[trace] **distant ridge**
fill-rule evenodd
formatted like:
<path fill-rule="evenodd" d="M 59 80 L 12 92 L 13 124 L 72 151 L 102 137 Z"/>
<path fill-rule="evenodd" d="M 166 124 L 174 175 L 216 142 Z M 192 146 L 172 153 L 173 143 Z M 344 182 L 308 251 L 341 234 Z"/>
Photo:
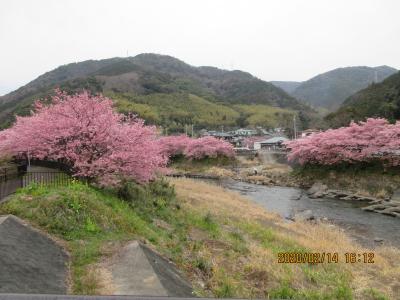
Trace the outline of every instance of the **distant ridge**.
<path fill-rule="evenodd" d="M 330 125 L 335 127 L 347 125 L 352 120 L 357 121 L 364 120 L 369 117 L 382 117 L 387 119 L 392 122 L 400 119 L 400 72 L 398 72 L 379 83 L 373 84 L 349 97 L 336 112 L 329 114 L 326 118 Z"/>
<path fill-rule="evenodd" d="M 380 82 L 389 76 L 397 72 L 396 69 L 386 66 L 373 67 L 361 66 L 357 66 L 353 67 L 338 68 L 316 76 L 299 84 L 295 87 L 297 83 L 286 82 L 271 82 L 282 88 L 296 98 L 305 102 L 315 107 L 322 107 L 331 110 L 337 109 L 344 101 L 348 97 L 360 90 L 365 88 L 372 83 Z"/>

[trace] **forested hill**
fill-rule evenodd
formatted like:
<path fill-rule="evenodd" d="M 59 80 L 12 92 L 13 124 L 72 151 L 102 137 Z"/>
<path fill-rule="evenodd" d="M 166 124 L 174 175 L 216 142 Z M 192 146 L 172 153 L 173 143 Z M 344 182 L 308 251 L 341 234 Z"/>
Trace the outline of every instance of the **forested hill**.
<path fill-rule="evenodd" d="M 102 93 L 114 99 L 122 112 L 132 111 L 144 118 L 149 122 L 169 127 L 180 127 L 184 124 L 194 124 L 207 127 L 258 125 L 264 126 L 284 126 L 292 117 L 293 113 L 299 113 L 301 119 L 305 122 L 313 118 L 314 112 L 307 106 L 301 103 L 281 89 L 270 83 L 261 80 L 248 73 L 240 71 L 229 71 L 211 67 L 195 67 L 170 56 L 151 54 L 141 54 L 134 57 L 105 59 L 97 61 L 92 60 L 61 66 L 40 76 L 28 84 L 7 95 L 0 97 L 0 127 L 7 127 L 13 120 L 15 114 L 29 114 L 33 100 L 48 95 L 56 87 L 72 92 L 88 89 L 95 93 Z M 254 105 L 261 105 L 260 109 L 255 109 Z"/>
<path fill-rule="evenodd" d="M 301 83 L 292 91 L 286 89 L 291 95 L 315 107 L 322 107 L 331 110 L 337 109 L 343 102 L 347 98 L 360 90 L 365 88 L 370 84 L 374 82 L 380 82 L 389 76 L 397 72 L 397 70 L 388 66 L 372 67 L 360 66 L 358 67 L 348 67 L 335 69 L 325 73 L 321 74 Z M 279 81 L 276 85 L 283 87 Z"/>
<path fill-rule="evenodd" d="M 400 72 L 397 73 L 389 77 L 382 82 L 381 83 L 373 84 L 348 98 L 336 112 L 332 113 L 326 117 L 327 121 L 333 126 L 336 127 L 346 125 L 352 120 L 356 121 L 363 120 L 368 117 L 381 117 L 386 118 L 393 122 L 400 119 Z"/>
<path fill-rule="evenodd" d="M 271 81 L 271 83 L 278 87 L 282 89 L 286 92 L 291 95 L 295 90 L 298 87 L 302 84 L 302 82 L 292 81 Z"/>

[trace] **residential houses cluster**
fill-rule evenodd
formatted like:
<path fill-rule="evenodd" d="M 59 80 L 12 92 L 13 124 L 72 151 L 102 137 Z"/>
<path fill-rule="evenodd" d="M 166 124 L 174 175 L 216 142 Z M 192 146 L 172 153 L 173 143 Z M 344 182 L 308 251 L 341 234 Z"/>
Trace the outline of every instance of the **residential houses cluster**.
<path fill-rule="evenodd" d="M 201 130 L 200 133 L 201 136 L 212 136 L 229 142 L 234 145 L 237 151 L 243 151 L 247 150 L 251 151 L 255 150 L 266 149 L 272 150 L 273 149 L 281 149 L 283 145 L 281 144 L 288 139 L 285 135 L 283 128 L 277 128 L 270 130 L 265 129 L 258 127 L 254 129 L 245 128 L 241 128 L 236 130 L 226 132 L 220 131 L 213 131 Z"/>
<path fill-rule="evenodd" d="M 268 130 L 257 126 L 255 129 L 243 128 L 226 132 L 222 131 L 208 131 L 204 129 L 199 132 L 201 136 L 212 136 L 229 142 L 234 145 L 235 149 L 239 152 L 264 150 L 271 151 L 280 151 L 284 150 L 284 142 L 289 140 L 285 133 L 284 129 L 280 128 L 276 128 Z M 305 137 L 317 132 L 317 130 L 309 129 L 302 132 L 300 136 Z"/>

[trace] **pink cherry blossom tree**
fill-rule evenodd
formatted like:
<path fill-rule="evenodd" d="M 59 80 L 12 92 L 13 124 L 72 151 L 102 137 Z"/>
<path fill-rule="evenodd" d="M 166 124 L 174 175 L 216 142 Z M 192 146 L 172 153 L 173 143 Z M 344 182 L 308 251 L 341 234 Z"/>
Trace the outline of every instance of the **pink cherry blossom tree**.
<path fill-rule="evenodd" d="M 165 136 L 160 138 L 160 147 L 161 147 L 164 154 L 170 158 L 173 158 L 184 154 L 185 151 L 191 142 L 191 138 L 186 135 L 180 135 L 178 136 Z"/>
<path fill-rule="evenodd" d="M 234 153 L 233 146 L 227 142 L 218 139 L 210 136 L 200 138 L 196 139 L 192 139 L 184 151 L 184 156 L 190 159 L 200 159 L 208 157 L 210 158 L 223 157 L 233 157 Z"/>
<path fill-rule="evenodd" d="M 293 141 L 287 142 L 286 145 L 289 150 L 288 157 L 289 161 L 297 162 L 300 164 L 315 164 L 330 165 L 339 164 L 344 162 L 349 163 L 371 162 L 377 160 L 382 162 L 384 166 L 396 166 L 400 165 L 400 121 L 390 125 L 387 120 L 378 118 L 379 119 L 369 118 L 365 122 L 351 123 L 350 126 L 337 129 L 332 129 L 300 139 Z"/>
<path fill-rule="evenodd" d="M 57 91 L 51 100 L 51 104 L 47 106 L 37 100 L 35 104 L 35 110 L 28 117 L 18 117 L 14 125 L 9 129 L 0 132 L 0 151 L 2 155 L 26 156 L 28 151 L 33 158 L 65 162 L 72 170 L 75 175 L 97 180 L 99 182 L 105 184 L 117 184 L 123 178 L 130 178 L 140 183 L 144 183 L 154 178 L 158 171 L 162 170 L 166 164 L 167 158 L 160 148 L 154 127 L 145 126 L 143 120 L 132 117 L 128 118 L 115 112 L 112 107 L 112 100 L 102 96 L 93 96 L 86 92 L 70 95 Z"/>
<path fill-rule="evenodd" d="M 219 157 L 233 157 L 234 153 L 233 146 L 227 142 L 218 139 L 210 136 L 194 139 L 184 135 L 174 136 L 163 137 L 159 140 L 164 153 L 171 158 L 181 155 L 191 160 L 199 160 L 208 157 L 212 158 Z"/>

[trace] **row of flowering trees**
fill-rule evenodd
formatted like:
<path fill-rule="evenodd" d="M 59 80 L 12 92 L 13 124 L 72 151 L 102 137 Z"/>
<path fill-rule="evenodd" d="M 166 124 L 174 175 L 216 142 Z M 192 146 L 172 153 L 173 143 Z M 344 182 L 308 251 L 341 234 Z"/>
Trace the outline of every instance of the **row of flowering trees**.
<path fill-rule="evenodd" d="M 288 159 L 293 162 L 297 162 L 300 164 L 312 164 L 333 165 L 343 163 L 351 163 L 370 162 L 380 160 L 384 166 L 396 166 L 400 165 L 400 121 L 390 125 L 387 120 L 379 118 L 378 119 L 370 118 L 363 122 L 351 123 L 350 126 L 337 129 L 332 129 L 300 139 L 293 141 L 287 142 L 286 145 L 289 150 Z"/>
<path fill-rule="evenodd" d="M 178 136 L 172 136 L 162 137 L 160 140 L 164 153 L 165 153 L 171 158 L 182 156 L 191 160 L 196 159 L 202 159 L 208 157 L 214 158 L 220 156 L 229 157 L 233 157 L 234 153 L 232 145 L 228 143 L 209 136 L 204 137 L 195 139 L 189 137 L 185 135 Z"/>
<path fill-rule="evenodd" d="M 140 183 L 144 183 L 154 178 L 158 173 L 166 170 L 166 166 L 170 157 L 180 153 L 191 159 L 200 159 L 206 157 L 215 157 L 220 155 L 233 156 L 233 148 L 228 144 L 213 138 L 191 139 L 187 137 L 158 137 L 155 126 L 146 126 L 143 120 L 116 113 L 113 109 L 111 100 L 102 96 L 93 96 L 86 92 L 73 95 L 69 95 L 57 90 L 51 100 L 50 105 L 44 105 L 39 100 L 35 104 L 35 108 L 29 117 L 17 117 L 15 124 L 10 128 L 0 132 L 0 156 L 16 156 L 25 157 L 29 154 L 33 158 L 57 161 L 61 161 L 69 166 L 75 175 L 98 180 L 102 184 L 117 184 L 123 178 L 130 178 Z"/>

